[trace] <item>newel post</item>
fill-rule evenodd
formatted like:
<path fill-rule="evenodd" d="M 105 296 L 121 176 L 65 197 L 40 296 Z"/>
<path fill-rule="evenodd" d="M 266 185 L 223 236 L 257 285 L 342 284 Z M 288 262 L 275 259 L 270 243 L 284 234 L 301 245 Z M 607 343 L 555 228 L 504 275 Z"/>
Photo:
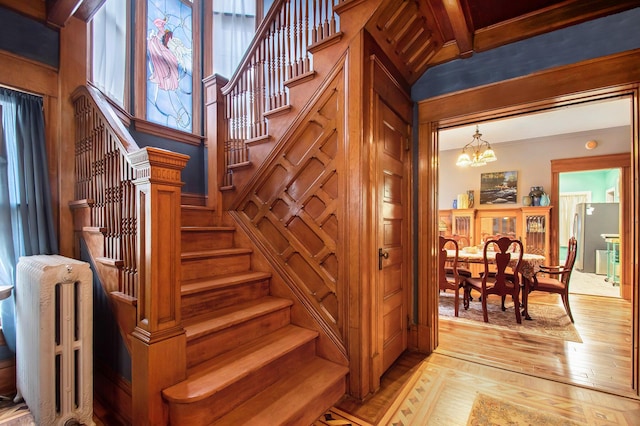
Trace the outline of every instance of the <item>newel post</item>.
<path fill-rule="evenodd" d="M 137 262 L 140 281 L 139 280 L 136 326 L 132 334 L 132 416 L 134 425 L 163 425 L 168 423 L 168 414 L 161 393 L 163 389 L 186 378 L 186 336 L 181 321 L 181 267 L 180 263 L 181 249 L 180 228 L 181 212 L 181 172 L 188 160 L 188 156 L 150 147 L 130 154 L 131 165 L 136 171 L 136 204 L 138 223 L 137 246 Z"/>
<path fill-rule="evenodd" d="M 225 104 L 222 89 L 229 81 L 225 78 L 218 75 L 214 75 L 203 80 L 205 91 L 205 145 L 207 149 L 207 166 L 208 173 L 207 180 L 207 206 L 214 208 L 219 217 L 222 211 L 222 197 L 219 188 L 223 185 L 225 172 L 225 152 L 226 130 Z"/>

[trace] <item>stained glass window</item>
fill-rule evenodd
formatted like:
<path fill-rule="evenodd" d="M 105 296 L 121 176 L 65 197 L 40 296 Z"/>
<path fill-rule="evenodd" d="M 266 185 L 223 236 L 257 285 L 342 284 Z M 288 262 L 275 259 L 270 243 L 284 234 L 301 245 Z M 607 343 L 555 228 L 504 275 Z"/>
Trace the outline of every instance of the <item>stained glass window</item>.
<path fill-rule="evenodd" d="M 179 0 L 148 0 L 147 7 L 147 82 L 146 117 L 148 121 L 191 133 L 193 125 L 193 24 L 192 3 Z"/>

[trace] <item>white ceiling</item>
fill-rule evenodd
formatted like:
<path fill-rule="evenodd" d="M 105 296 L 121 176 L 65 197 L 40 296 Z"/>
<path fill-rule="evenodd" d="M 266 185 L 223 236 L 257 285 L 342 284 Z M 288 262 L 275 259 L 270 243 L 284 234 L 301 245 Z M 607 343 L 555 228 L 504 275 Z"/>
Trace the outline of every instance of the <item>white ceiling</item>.
<path fill-rule="evenodd" d="M 629 125 L 631 124 L 631 101 L 628 97 L 557 108 L 550 111 L 535 113 L 517 117 L 479 123 L 479 130 L 482 135 L 482 139 L 492 144 L 563 134 L 587 131 Z M 460 149 L 473 139 L 476 128 L 476 123 L 468 126 L 463 126 L 439 131 L 439 142 L 440 150 Z"/>

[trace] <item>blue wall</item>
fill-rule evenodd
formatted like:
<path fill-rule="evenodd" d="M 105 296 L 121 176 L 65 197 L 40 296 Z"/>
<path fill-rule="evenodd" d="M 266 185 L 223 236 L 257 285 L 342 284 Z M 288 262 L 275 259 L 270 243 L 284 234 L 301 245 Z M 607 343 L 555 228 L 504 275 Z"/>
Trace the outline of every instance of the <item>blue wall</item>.
<path fill-rule="evenodd" d="M 505 80 L 529 74 L 546 69 L 561 66 L 625 51 L 640 48 L 640 32 L 637 27 L 640 22 L 640 7 L 631 10 L 570 27 L 507 45 L 485 52 L 477 53 L 470 58 L 453 61 L 428 69 L 412 87 L 412 97 L 415 102 L 436 96 Z"/>
<path fill-rule="evenodd" d="M 0 7 L 0 50 L 4 50 L 12 53 L 53 67 L 57 69 L 59 66 L 59 33 L 41 23 L 5 8 Z"/>
<path fill-rule="evenodd" d="M 110 306 L 109 297 L 105 292 L 100 281 L 94 265 L 84 240 L 81 240 L 81 260 L 88 262 L 93 273 L 93 347 L 94 366 L 97 364 L 107 366 L 114 372 L 116 372 L 123 376 L 126 380 L 131 381 L 131 359 Z"/>
<path fill-rule="evenodd" d="M 206 177 L 204 174 L 205 149 L 202 145 L 198 146 L 173 141 L 173 140 L 145 133 L 139 132 L 130 127 L 129 131 L 138 145 L 142 147 L 150 146 L 167 150 L 177 153 L 185 154 L 191 156 L 187 164 L 183 170 L 181 177 L 184 185 L 180 190 L 185 193 L 204 194 L 206 191 Z"/>

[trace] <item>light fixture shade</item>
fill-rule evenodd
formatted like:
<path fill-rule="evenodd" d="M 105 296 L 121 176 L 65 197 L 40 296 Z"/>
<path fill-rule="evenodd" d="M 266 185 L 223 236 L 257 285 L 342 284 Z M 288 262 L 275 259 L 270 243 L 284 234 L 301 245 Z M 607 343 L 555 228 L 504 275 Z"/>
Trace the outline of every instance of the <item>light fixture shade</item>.
<path fill-rule="evenodd" d="M 488 147 L 483 153 L 481 157 L 481 159 L 485 162 L 492 162 L 497 160 L 495 153 L 491 147 Z"/>
<path fill-rule="evenodd" d="M 457 159 L 456 166 L 463 167 L 469 166 L 474 167 L 478 167 L 486 165 L 486 163 L 496 161 L 497 159 L 495 153 L 488 142 L 481 139 L 482 134 L 479 131 L 479 126 L 476 126 L 476 131 L 471 142 L 470 142 L 463 147 L 462 152 Z M 469 154 L 470 151 L 472 154 L 472 158 Z"/>
<path fill-rule="evenodd" d="M 469 156 L 466 152 L 462 152 L 459 156 L 456 163 L 457 166 L 464 167 L 469 165 L 472 163 L 471 160 Z"/>

